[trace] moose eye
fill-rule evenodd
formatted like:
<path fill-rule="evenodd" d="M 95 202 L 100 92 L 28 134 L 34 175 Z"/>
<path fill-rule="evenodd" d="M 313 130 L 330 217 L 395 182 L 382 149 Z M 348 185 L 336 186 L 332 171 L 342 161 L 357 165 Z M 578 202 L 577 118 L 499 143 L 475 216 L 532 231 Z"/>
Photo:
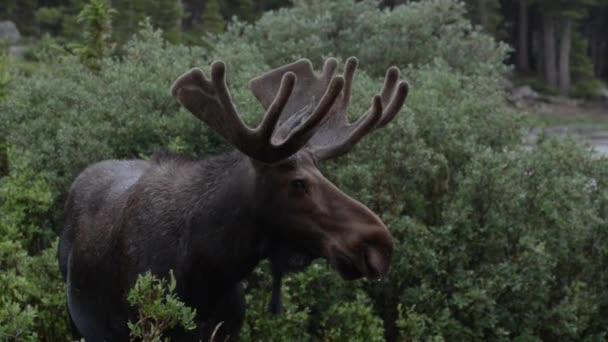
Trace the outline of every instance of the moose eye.
<path fill-rule="evenodd" d="M 305 191 L 306 189 L 306 184 L 304 180 L 300 179 L 295 179 L 290 182 L 290 185 L 292 189 L 300 191 Z"/>

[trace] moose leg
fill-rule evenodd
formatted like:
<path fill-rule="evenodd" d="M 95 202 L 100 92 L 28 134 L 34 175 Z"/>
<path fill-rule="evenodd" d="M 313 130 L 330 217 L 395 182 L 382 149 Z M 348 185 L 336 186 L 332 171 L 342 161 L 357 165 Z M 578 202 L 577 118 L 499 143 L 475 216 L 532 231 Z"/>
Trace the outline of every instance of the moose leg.
<path fill-rule="evenodd" d="M 80 341 L 81 337 L 82 339 L 83 337 L 78 330 L 78 329 L 72 318 L 72 316 L 70 312 L 69 305 L 68 306 L 68 315 L 70 326 L 71 333 L 72 337 L 72 340 L 76 341 Z"/>
<path fill-rule="evenodd" d="M 68 281 L 68 307 L 71 320 L 76 330 L 85 338 L 87 342 L 106 341 L 128 341 L 129 332 L 126 323 L 127 317 L 115 309 L 120 306 L 108 303 L 106 297 L 102 295 L 98 296 L 91 296 L 91 293 L 83 294 L 73 288 Z"/>
<path fill-rule="evenodd" d="M 201 327 L 200 331 L 202 340 L 205 341 L 210 340 L 213 336 L 213 341 L 237 341 L 239 338 L 239 333 L 243 324 L 245 315 L 245 299 L 243 287 L 239 282 L 233 288 L 227 291 L 217 303 L 211 319 L 207 320 Z"/>

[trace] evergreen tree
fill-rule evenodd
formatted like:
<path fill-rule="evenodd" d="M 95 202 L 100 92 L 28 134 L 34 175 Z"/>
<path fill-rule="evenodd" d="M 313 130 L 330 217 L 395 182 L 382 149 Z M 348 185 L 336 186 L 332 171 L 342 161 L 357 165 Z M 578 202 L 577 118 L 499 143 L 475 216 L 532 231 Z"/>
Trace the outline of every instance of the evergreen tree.
<path fill-rule="evenodd" d="M 117 12 L 109 6 L 106 0 L 91 0 L 78 15 L 78 22 L 84 25 L 84 37 L 86 45 L 78 49 L 80 56 L 91 68 L 98 69 L 98 60 L 108 55 L 110 48 L 110 39 L 112 27 L 112 16 Z"/>
<path fill-rule="evenodd" d="M 588 15 L 590 9 L 597 5 L 596 0 L 543 0 L 539 1 L 540 7 L 543 12 L 545 44 L 543 46 L 545 56 L 546 68 L 545 77 L 550 86 L 558 87 L 562 95 L 568 95 L 571 88 L 571 62 L 573 30 L 577 27 L 579 22 Z"/>
<path fill-rule="evenodd" d="M 239 18 L 247 21 L 252 22 L 257 18 L 258 14 L 255 8 L 255 4 L 254 4 L 253 0 L 240 0 L 239 2 L 238 15 Z"/>
<path fill-rule="evenodd" d="M 218 0 L 208 0 L 201 18 L 204 31 L 210 33 L 221 33 L 224 31 L 225 23 L 220 11 L 220 5 Z"/>
<path fill-rule="evenodd" d="M 182 10 L 179 4 L 174 0 L 112 0 L 113 7 L 117 9 L 118 13 L 115 19 L 115 33 L 117 41 L 124 42 L 130 38 L 138 29 L 140 24 L 146 17 L 149 18 L 153 27 L 162 29 L 165 38 L 171 41 L 175 41 L 180 37 L 176 23 L 182 16 Z"/>
<path fill-rule="evenodd" d="M 467 0 L 466 2 L 469 15 L 474 24 L 480 25 L 488 33 L 499 39 L 502 34 L 500 31 L 500 25 L 502 24 L 503 18 L 501 11 L 501 5 L 499 0 Z"/>

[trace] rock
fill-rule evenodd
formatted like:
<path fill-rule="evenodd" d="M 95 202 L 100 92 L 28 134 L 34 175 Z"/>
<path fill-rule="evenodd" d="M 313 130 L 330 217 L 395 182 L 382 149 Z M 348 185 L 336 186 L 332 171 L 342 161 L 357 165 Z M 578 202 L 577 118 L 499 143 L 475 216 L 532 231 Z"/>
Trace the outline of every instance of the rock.
<path fill-rule="evenodd" d="M 579 99 L 565 97 L 563 96 L 552 96 L 546 95 L 548 96 L 542 96 L 541 100 L 545 102 L 558 105 L 571 106 L 575 107 L 580 105 L 583 101 Z"/>
<path fill-rule="evenodd" d="M 598 91 L 600 97 L 602 101 L 608 103 L 608 87 L 602 86 Z"/>
<path fill-rule="evenodd" d="M 529 86 L 527 84 L 522 86 L 512 88 L 509 94 L 508 99 L 515 107 L 520 108 L 524 107 L 526 101 L 535 101 L 539 99 L 540 95 Z"/>
<path fill-rule="evenodd" d="M 511 92 L 511 97 L 516 100 L 529 99 L 531 100 L 538 99 L 540 95 L 529 86 L 528 85 L 524 85 L 524 86 L 515 87 Z"/>
<path fill-rule="evenodd" d="M 20 40 L 21 36 L 14 22 L 10 21 L 0 21 L 0 41 L 6 41 L 10 45 L 14 45 Z"/>

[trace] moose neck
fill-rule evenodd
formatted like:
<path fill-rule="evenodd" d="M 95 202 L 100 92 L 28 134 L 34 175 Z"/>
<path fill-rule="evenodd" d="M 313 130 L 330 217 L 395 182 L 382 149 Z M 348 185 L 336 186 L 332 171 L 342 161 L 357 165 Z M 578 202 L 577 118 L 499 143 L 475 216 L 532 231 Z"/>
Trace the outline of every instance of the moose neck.
<path fill-rule="evenodd" d="M 193 189 L 197 189 L 196 202 L 191 213 L 189 225 L 189 246 L 187 253 L 192 254 L 191 272 L 207 278 L 212 277 L 219 283 L 229 283 L 240 280 L 250 273 L 265 254 L 264 245 L 265 237 L 257 222 L 255 210 L 255 170 L 249 158 L 236 151 L 212 159 L 199 162 L 196 167 Z"/>

